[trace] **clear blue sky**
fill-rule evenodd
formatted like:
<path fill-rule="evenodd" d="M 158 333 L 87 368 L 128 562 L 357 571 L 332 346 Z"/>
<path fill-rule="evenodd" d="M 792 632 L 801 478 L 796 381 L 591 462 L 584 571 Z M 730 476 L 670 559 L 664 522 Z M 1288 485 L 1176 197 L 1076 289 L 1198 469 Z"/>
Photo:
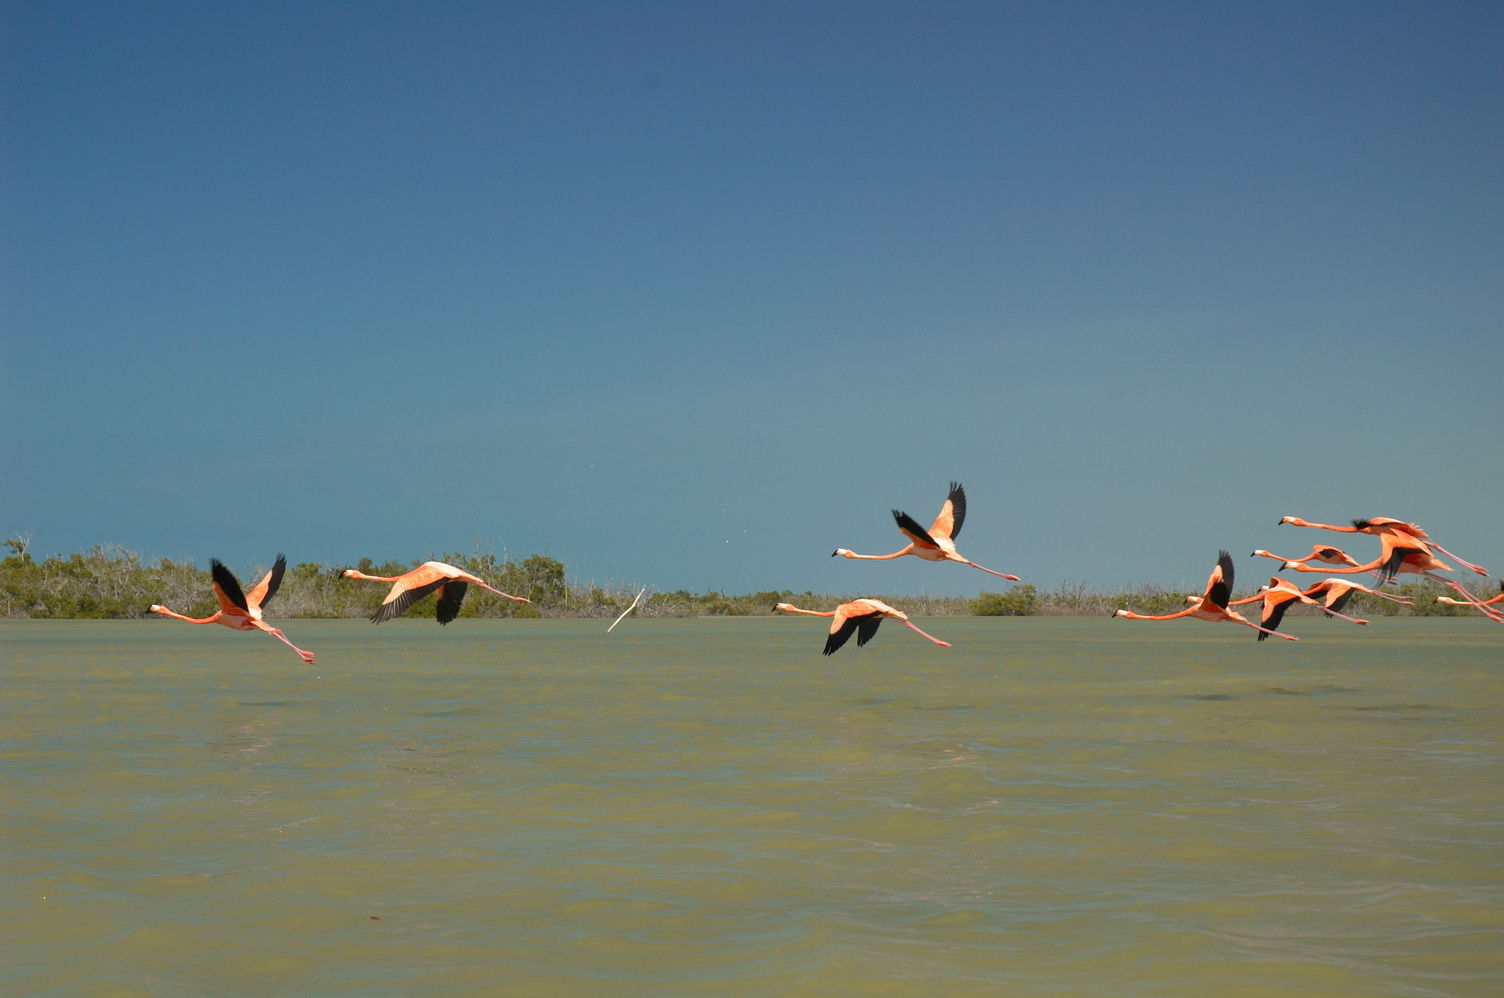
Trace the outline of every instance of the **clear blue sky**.
<path fill-rule="evenodd" d="M 560 557 L 579 578 L 642 580 L 661 587 L 970 593 L 999 581 L 961 566 L 831 560 L 835 546 L 880 554 L 901 546 L 890 507 L 930 520 L 954 477 L 971 495 L 962 553 L 1035 582 L 1201 581 L 1224 546 L 1249 581 L 1269 568 L 1242 557 L 1256 545 L 1296 555 L 1326 535 L 1274 525 L 1282 514 L 1337 521 L 1382 514 L 1419 521 L 1451 549 L 1504 572 L 1504 423 L 1504 6 L 1496 4 L 539 4 L 5 4 L 0 13 L 0 533 L 30 532 L 40 554 L 114 541 L 156 557 L 339 562 L 472 548 Z"/>

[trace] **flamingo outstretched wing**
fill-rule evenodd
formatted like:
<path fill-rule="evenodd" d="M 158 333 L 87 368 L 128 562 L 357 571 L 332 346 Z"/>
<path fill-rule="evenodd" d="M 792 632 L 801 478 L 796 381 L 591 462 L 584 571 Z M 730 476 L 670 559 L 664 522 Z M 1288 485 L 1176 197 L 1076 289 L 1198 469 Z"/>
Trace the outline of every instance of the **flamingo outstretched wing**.
<path fill-rule="evenodd" d="M 1324 605 L 1325 609 L 1336 612 L 1342 611 L 1352 598 L 1356 590 L 1351 586 L 1339 584 L 1333 586 Z"/>
<path fill-rule="evenodd" d="M 933 537 L 948 537 L 954 541 L 961 530 L 966 514 L 966 501 L 964 489 L 960 483 L 952 481 L 948 496 L 934 525 L 928 533 Z"/>
<path fill-rule="evenodd" d="M 280 552 L 270 572 L 251 591 L 247 597 L 249 603 L 263 610 L 279 589 L 286 567 L 286 556 Z"/>
<path fill-rule="evenodd" d="M 467 592 L 469 583 L 463 580 L 448 580 L 439 586 L 437 598 L 437 620 L 442 626 L 457 618 L 462 603 Z"/>
<path fill-rule="evenodd" d="M 1277 631 L 1287 609 L 1300 598 L 1286 593 L 1281 593 L 1277 598 L 1271 599 L 1271 594 L 1265 596 L 1263 611 L 1261 618 L 1261 624 L 1270 631 Z M 1265 641 L 1269 635 L 1261 631 L 1257 636 L 1257 641 Z"/>
<path fill-rule="evenodd" d="M 940 551 L 940 545 L 911 517 L 907 513 L 894 509 L 892 512 L 899 529 L 916 545 Z"/>
<path fill-rule="evenodd" d="M 1234 576 L 1234 566 L 1230 555 L 1225 549 L 1219 552 L 1219 559 L 1209 578 L 1204 600 L 1225 610 L 1231 598 Z"/>
<path fill-rule="evenodd" d="M 862 646 L 874 636 L 883 618 L 882 612 L 874 611 L 870 613 L 847 617 L 843 612 L 837 614 L 822 654 L 828 656 L 844 646 L 854 633 L 858 635 L 858 647 Z"/>
<path fill-rule="evenodd" d="M 430 562 L 398 578 L 381 605 L 371 617 L 372 622 L 380 623 L 404 614 L 413 603 L 443 586 L 449 577 Z"/>
<path fill-rule="evenodd" d="M 228 612 L 235 610 L 244 613 L 249 611 L 247 600 L 235 575 L 219 561 L 211 558 L 211 575 L 213 588 L 220 602 L 222 611 Z"/>

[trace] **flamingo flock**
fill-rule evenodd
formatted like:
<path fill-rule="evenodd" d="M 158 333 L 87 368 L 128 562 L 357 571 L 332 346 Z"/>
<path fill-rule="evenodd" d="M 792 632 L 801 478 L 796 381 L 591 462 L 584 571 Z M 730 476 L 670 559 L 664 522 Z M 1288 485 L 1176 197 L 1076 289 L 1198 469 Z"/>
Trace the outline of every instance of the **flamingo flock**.
<path fill-rule="evenodd" d="M 1233 601 L 1234 565 L 1230 554 L 1222 549 L 1202 595 L 1187 596 L 1188 608 L 1169 614 L 1144 614 L 1117 608 L 1111 617 L 1160 621 L 1189 617 L 1213 623 L 1228 622 L 1252 627 L 1261 642 L 1272 636 L 1295 642 L 1300 638 L 1278 631 L 1287 610 L 1298 604 L 1317 607 L 1323 615 L 1366 626 L 1368 621 L 1341 613 L 1356 592 L 1408 606 L 1412 598 L 1382 591 L 1401 574 L 1415 574 L 1442 582 L 1463 598 L 1438 597 L 1438 602 L 1475 609 L 1496 623 L 1504 620 L 1504 581 L 1499 595 L 1483 601 L 1458 582 L 1435 573 L 1453 569 L 1437 557 L 1438 552 L 1477 574 L 1488 576 L 1488 571 L 1444 549 L 1416 524 L 1385 517 L 1353 520 L 1351 526 L 1321 524 L 1286 515 L 1278 523 L 1378 537 L 1380 556 L 1365 564 L 1335 546 L 1316 544 L 1310 555 L 1289 559 L 1258 548 L 1250 555 L 1281 561 L 1280 572 L 1327 573 L 1331 576 L 1305 589 L 1275 575 L 1251 597 Z M 530 600 L 496 589 L 475 575 L 443 562 L 429 561 L 406 573 L 391 577 L 372 576 L 353 569 L 343 570 L 342 577 L 391 584 L 390 590 L 370 619 L 378 624 L 404 614 L 415 602 L 434 594 L 439 625 L 455 620 L 471 583 L 521 604 Z M 263 610 L 277 592 L 286 567 L 286 557 L 279 554 L 271 571 L 246 595 L 234 574 L 217 560 L 211 559 L 212 587 L 220 604 L 219 611 L 206 618 L 192 618 L 153 603 L 152 612 L 194 624 L 218 624 L 238 630 L 260 630 L 282 640 L 308 664 L 314 663 L 313 653 L 297 648 L 280 630 L 264 623 Z M 851 559 L 891 560 L 911 555 L 933 563 L 957 562 L 1014 582 L 1020 577 L 989 569 L 959 554 L 955 543 L 968 511 L 963 485 L 953 481 L 937 518 L 928 531 L 901 509 L 891 510 L 897 527 L 910 543 L 889 555 L 862 555 L 840 547 L 831 554 Z M 920 629 L 903 612 L 876 598 L 864 597 L 821 612 L 778 602 L 775 612 L 832 618 L 822 655 L 830 656 L 855 636 L 858 648 L 873 640 L 883 620 L 895 620 L 941 648 L 952 645 Z M 1259 624 L 1254 623 L 1230 607 L 1258 603 L 1261 608 Z M 1371 575 L 1373 587 L 1338 576 Z M 608 634 L 636 605 L 637 600 L 608 629 Z"/>

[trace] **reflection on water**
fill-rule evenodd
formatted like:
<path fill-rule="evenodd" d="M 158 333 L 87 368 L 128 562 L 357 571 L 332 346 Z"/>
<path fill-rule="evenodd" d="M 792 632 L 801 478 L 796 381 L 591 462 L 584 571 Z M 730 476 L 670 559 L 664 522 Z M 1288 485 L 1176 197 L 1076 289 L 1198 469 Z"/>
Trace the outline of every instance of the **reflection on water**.
<path fill-rule="evenodd" d="M 0 622 L 0 767 L 4 796 L 0 992 L 107 994 L 931 995 L 1494 994 L 1504 979 L 1504 768 L 1500 628 L 1486 621 L 1405 619 L 1271 648 L 1220 628 L 1051 619 L 947 619 L 948 651 L 893 639 L 821 659 L 821 631 L 795 619 L 627 621 L 607 638 L 596 621 L 391 622 L 299 621 L 299 641 L 320 655 L 310 668 L 258 636 L 145 622 Z"/>

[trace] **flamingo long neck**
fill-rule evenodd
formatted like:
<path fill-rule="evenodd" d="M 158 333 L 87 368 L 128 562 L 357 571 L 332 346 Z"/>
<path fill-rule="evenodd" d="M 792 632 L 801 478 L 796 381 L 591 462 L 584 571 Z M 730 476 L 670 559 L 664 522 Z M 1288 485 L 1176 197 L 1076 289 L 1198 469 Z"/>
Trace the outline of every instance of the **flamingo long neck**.
<path fill-rule="evenodd" d="M 1325 524 L 1305 521 L 1297 517 L 1289 520 L 1292 525 L 1352 533 L 1360 532 L 1357 527 Z"/>
<path fill-rule="evenodd" d="M 219 613 L 203 618 L 193 618 L 174 612 L 163 606 L 158 605 L 153 608 L 158 614 L 190 623 L 197 624 L 208 624 L 218 622 Z"/>
<path fill-rule="evenodd" d="M 1144 615 L 1125 610 L 1118 611 L 1117 615 L 1131 619 L 1156 620 L 1168 620 L 1188 616 L 1201 609 L 1199 601 L 1197 605 L 1176 613 L 1165 615 Z"/>
<path fill-rule="evenodd" d="M 382 577 L 365 574 L 357 570 L 352 569 L 347 571 L 346 577 L 355 579 L 393 583 L 402 577 Z"/>
<path fill-rule="evenodd" d="M 817 611 L 801 609 L 789 604 L 780 604 L 778 608 L 787 612 L 826 617 L 834 617 L 837 611 Z"/>
<path fill-rule="evenodd" d="M 901 550 L 890 554 L 882 555 L 870 555 L 858 554 L 842 548 L 841 553 L 845 558 L 868 560 L 890 560 L 914 553 L 912 544 Z"/>

